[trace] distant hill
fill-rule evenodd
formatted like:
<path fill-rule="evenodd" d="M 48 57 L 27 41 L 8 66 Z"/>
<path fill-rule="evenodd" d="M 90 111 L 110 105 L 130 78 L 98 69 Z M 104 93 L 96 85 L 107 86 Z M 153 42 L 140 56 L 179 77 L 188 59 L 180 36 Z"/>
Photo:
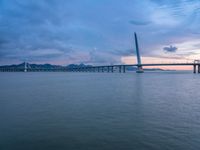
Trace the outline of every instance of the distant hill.
<path fill-rule="evenodd" d="M 79 67 L 90 66 L 92 65 L 86 65 L 82 63 L 80 64 L 72 64 L 65 66 L 58 65 L 46 64 L 33 64 L 27 63 L 27 68 L 38 69 L 52 69 L 67 68 L 74 68 Z M 25 65 L 25 61 L 24 63 L 18 64 L 8 65 L 0 66 L 0 68 L 15 69 L 23 69 Z"/>
<path fill-rule="evenodd" d="M 72 68 L 85 67 L 92 67 L 92 65 L 86 65 L 82 63 L 80 64 L 70 64 L 66 66 L 57 65 L 47 64 L 33 64 L 27 63 L 27 68 L 38 69 L 68 69 Z M 19 64 L 8 65 L 0 66 L 0 70 L 1 68 L 8 69 L 24 69 L 25 63 L 26 62 Z M 158 68 L 151 68 L 147 69 L 144 69 L 144 71 L 165 71 L 165 70 Z M 129 66 L 131 67 L 126 67 L 126 70 L 131 71 L 136 71 L 137 69 L 137 67 Z"/>

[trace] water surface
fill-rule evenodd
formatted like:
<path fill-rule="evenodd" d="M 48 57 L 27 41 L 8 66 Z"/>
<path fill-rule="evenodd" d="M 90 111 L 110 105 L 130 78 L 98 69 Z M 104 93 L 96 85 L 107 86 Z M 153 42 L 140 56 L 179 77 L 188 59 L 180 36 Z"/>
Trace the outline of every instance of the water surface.
<path fill-rule="evenodd" d="M 0 149 L 3 150 L 67 150 L 131 150 L 135 149 L 140 150 L 200 150 L 200 75 L 194 74 L 190 72 L 156 72 L 140 74 L 132 73 L 121 74 L 117 73 L 65 73 L 47 72 L 45 73 L 0 73 Z"/>

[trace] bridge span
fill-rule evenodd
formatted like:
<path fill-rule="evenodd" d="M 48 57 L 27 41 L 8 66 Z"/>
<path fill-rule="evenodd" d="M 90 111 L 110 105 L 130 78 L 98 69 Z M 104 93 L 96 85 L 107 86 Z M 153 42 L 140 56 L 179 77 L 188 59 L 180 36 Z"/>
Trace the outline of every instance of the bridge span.
<path fill-rule="evenodd" d="M 135 71 L 138 73 L 142 73 L 143 71 L 143 67 L 156 66 L 193 66 L 193 73 L 200 73 L 200 63 L 161 63 L 157 64 L 132 64 L 116 65 L 111 65 L 97 66 L 83 67 L 71 68 L 71 70 L 69 71 L 76 72 L 112 72 L 112 73 L 117 70 L 118 70 L 119 73 L 125 73 L 128 67 L 136 67 L 140 69 L 142 68 L 142 72 L 141 70 L 137 71 L 139 70 Z"/>
<path fill-rule="evenodd" d="M 54 69 L 34 68 L 30 68 L 26 67 L 24 69 L 22 68 L 0 68 L 0 72 L 108 72 L 112 73 L 114 72 L 125 73 L 129 67 L 136 67 L 141 69 L 142 67 L 142 71 L 140 70 L 139 72 L 138 70 L 135 72 L 140 73 L 144 72 L 143 71 L 143 67 L 160 66 L 193 66 L 193 73 L 200 73 L 200 63 L 161 63 L 157 64 L 127 64 L 111 65 L 93 66 L 88 66 L 76 67 L 68 68 L 66 67 Z"/>

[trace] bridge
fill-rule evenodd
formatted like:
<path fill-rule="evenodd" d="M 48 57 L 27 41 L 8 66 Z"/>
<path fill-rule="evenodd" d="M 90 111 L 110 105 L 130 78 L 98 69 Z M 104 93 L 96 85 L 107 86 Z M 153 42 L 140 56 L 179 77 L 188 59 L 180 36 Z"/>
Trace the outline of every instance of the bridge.
<path fill-rule="evenodd" d="M 193 73 L 200 73 L 200 60 L 194 60 L 194 62 L 192 63 L 158 63 L 154 64 L 152 63 L 146 64 L 142 64 L 140 54 L 139 48 L 138 41 L 136 33 L 134 33 L 135 43 L 136 52 L 137 60 L 137 64 L 132 64 L 116 65 L 99 66 L 86 67 L 80 68 L 74 68 L 73 72 L 74 71 L 83 72 L 87 71 L 100 72 L 104 72 L 104 71 L 106 67 L 107 72 L 113 72 L 113 68 L 120 68 L 118 69 L 121 74 L 121 72 L 125 73 L 126 71 L 126 67 L 137 67 L 137 73 L 142 73 L 144 72 L 143 67 L 148 66 L 193 66 Z"/>
<path fill-rule="evenodd" d="M 110 73 L 116 72 L 116 70 L 120 73 L 125 73 L 128 66 L 129 67 L 135 67 L 137 68 L 136 72 L 138 73 L 142 73 L 144 72 L 143 67 L 160 66 L 193 66 L 193 73 L 200 73 L 200 60 L 194 60 L 194 62 L 192 63 L 153 63 L 143 64 L 141 61 L 140 53 L 139 48 L 138 41 L 136 33 L 134 33 L 135 45 L 137 61 L 137 64 L 130 64 L 112 65 L 93 66 L 88 66 L 74 67 L 70 68 L 66 67 L 50 69 L 40 68 L 32 68 L 28 67 L 28 63 L 25 62 L 24 67 L 25 68 L 0 68 L 0 72 L 18 72 L 16 71 L 25 72 L 112 72 Z"/>

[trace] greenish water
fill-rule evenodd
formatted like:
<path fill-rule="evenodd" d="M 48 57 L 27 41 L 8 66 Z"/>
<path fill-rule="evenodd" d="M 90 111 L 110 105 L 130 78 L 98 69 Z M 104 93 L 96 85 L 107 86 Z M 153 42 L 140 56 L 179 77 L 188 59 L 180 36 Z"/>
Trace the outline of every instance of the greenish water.
<path fill-rule="evenodd" d="M 200 149 L 200 75 L 189 72 L 161 72 L 138 74 L 132 73 L 121 74 L 117 73 L 55 73 L 0 73 L 0 150 L 103 150 L 196 150 Z"/>

